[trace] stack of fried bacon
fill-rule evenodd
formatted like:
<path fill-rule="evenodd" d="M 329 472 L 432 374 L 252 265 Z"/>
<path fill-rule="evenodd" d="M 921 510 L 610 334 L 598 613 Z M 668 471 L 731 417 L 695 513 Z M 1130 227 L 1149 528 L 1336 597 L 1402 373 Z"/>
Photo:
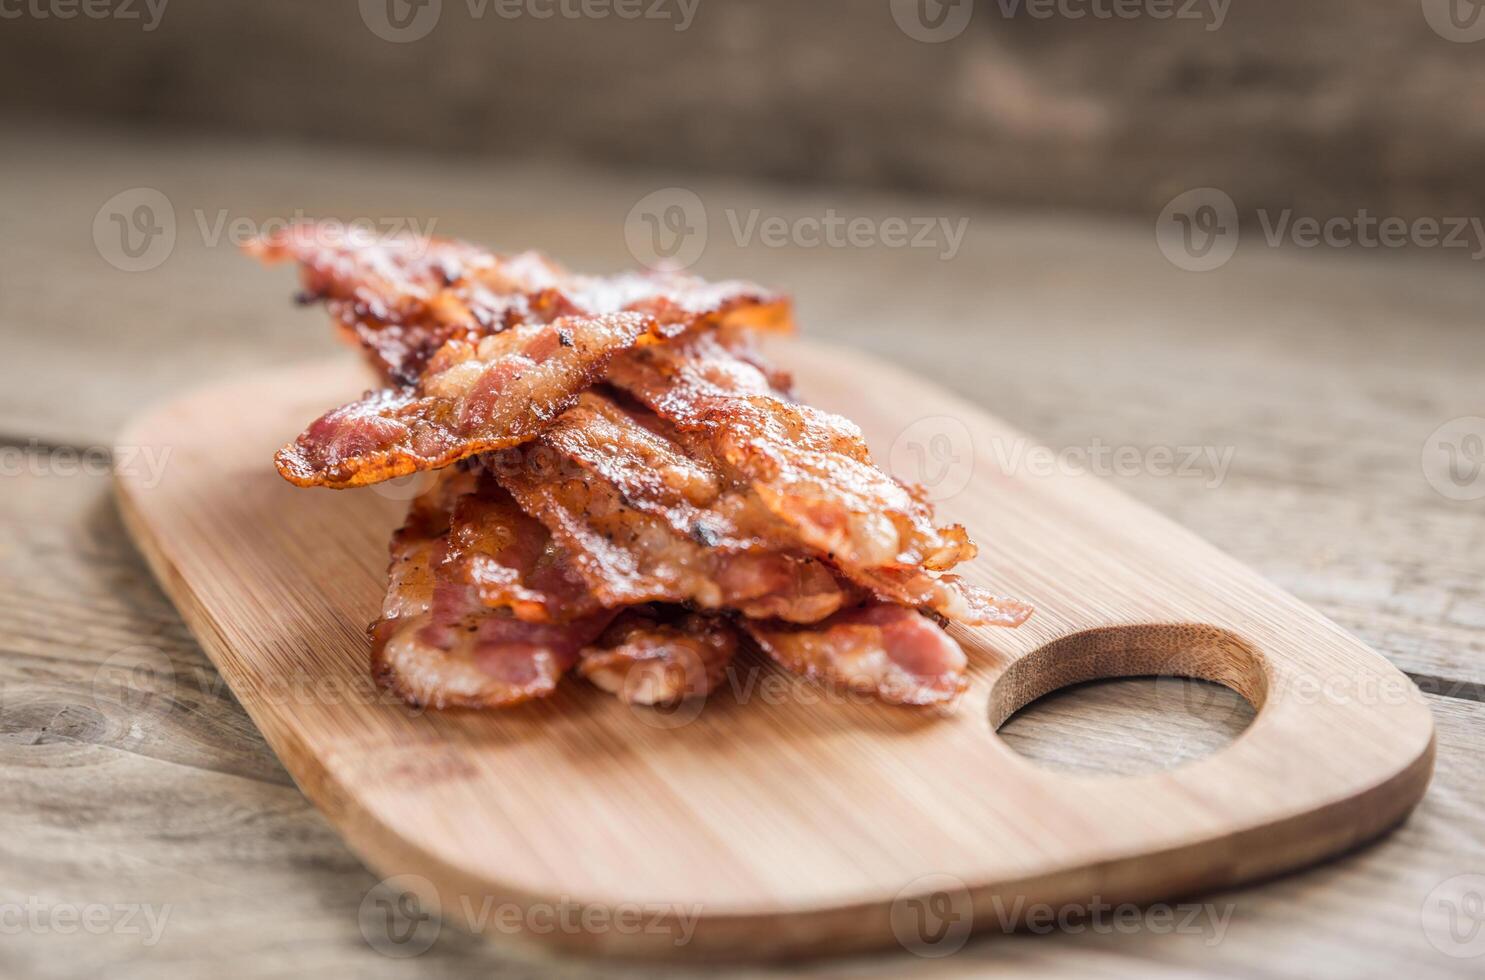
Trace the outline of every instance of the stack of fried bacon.
<path fill-rule="evenodd" d="M 790 671 L 893 703 L 921 705 L 950 701 L 965 687 L 966 657 L 943 624 L 1018 625 L 1031 613 L 1025 604 L 987 594 L 945 571 L 976 553 L 962 526 L 936 527 L 924 496 L 876 468 L 854 423 L 795 401 L 789 376 L 766 361 L 751 343 L 754 331 L 792 329 L 788 300 L 743 282 L 710 283 L 675 273 L 576 276 L 533 252 L 501 257 L 461 242 L 384 239 L 357 245 L 332 243 L 311 224 L 256 242 L 249 251 L 269 261 L 294 260 L 301 266 L 305 303 L 324 301 L 337 325 L 364 349 L 386 386 L 323 416 L 276 456 L 281 475 L 301 487 L 349 488 L 437 469 L 392 541 L 388 593 L 372 634 L 374 675 L 409 703 L 438 707 L 495 708 L 549 695 L 569 670 L 633 703 L 662 704 L 710 693 L 743 643 L 751 642 Z"/>

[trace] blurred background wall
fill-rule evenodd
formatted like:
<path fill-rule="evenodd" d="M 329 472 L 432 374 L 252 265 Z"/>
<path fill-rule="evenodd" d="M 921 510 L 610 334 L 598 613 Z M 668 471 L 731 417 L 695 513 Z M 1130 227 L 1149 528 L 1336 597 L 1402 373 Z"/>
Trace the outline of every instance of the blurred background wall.
<path fill-rule="evenodd" d="M 1227 189 L 1244 209 L 1293 207 L 1331 213 L 1364 207 L 1390 214 L 1480 214 L 1485 208 L 1485 42 L 1485 15 L 1470 0 L 958 0 L 289 0 L 0 0 L 0 112 L 12 117 L 102 121 L 263 137 L 423 147 L 454 155 L 573 160 L 604 166 L 697 171 L 967 195 L 999 203 L 1080 207 L 1147 214 L 1180 190 L 1209 184 Z"/>

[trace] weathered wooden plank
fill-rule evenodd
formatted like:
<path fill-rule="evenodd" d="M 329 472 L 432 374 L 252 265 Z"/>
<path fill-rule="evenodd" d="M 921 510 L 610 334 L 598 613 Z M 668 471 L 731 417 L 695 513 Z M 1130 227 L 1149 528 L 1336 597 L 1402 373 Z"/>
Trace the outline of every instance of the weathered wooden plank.
<path fill-rule="evenodd" d="M 1165 266 L 1144 229 L 1072 219 L 1051 222 L 973 210 L 964 249 L 949 263 L 915 251 L 737 248 L 724 231 L 726 207 L 795 216 L 832 206 L 865 214 L 953 213 L 958 209 L 856 196 L 831 200 L 698 183 L 715 218 L 703 272 L 748 275 L 797 288 L 809 332 L 854 341 L 944 381 L 1058 448 L 1118 445 L 1235 448 L 1227 480 L 1208 490 L 1204 477 L 1116 476 L 1116 483 L 1287 586 L 1418 676 L 1441 678 L 1439 689 L 1478 697 L 1485 651 L 1480 628 L 1485 562 L 1478 505 L 1440 498 L 1420 475 L 1422 440 L 1444 419 L 1477 414 L 1481 282 L 1473 271 L 1407 258 L 1242 252 L 1221 272 L 1192 277 Z M 183 901 L 166 941 L 146 950 L 130 937 L 6 936 L 0 973 L 68 976 L 125 956 L 124 975 L 200 974 L 229 956 L 236 972 L 282 975 L 306 966 L 379 975 L 407 966 L 368 953 L 353 920 L 369 877 L 296 794 L 123 540 L 99 480 L 62 478 L 3 479 L 6 505 L 0 512 L 0 613 L 16 625 L 5 641 L 0 693 L 5 781 L 31 794 L 6 817 L 13 837 L 0 853 L 7 902 L 33 892 L 69 901 Z M 159 393 L 270 362 L 297 360 L 332 348 L 320 316 L 288 308 L 289 274 L 245 267 L 231 249 L 203 244 L 192 209 L 265 218 L 294 212 L 439 216 L 440 229 L 510 247 L 538 245 L 593 269 L 625 266 L 622 219 L 632 201 L 663 183 L 313 152 L 287 152 L 159 141 L 148 144 L 7 130 L 0 263 L 0 333 L 11 372 L 0 394 L 0 435 L 106 444 L 122 418 Z M 1480 706 L 1438 698 L 1439 774 L 1419 810 L 1396 836 L 1325 869 L 1238 893 L 1239 911 L 1217 949 L 1180 937 L 1012 937 L 933 965 L 892 958 L 840 964 L 842 971 L 895 975 L 909 964 L 947 973 L 961 967 L 1121 976 L 1189 972 L 1347 975 L 1386 962 L 1422 976 L 1472 964 L 1437 955 L 1417 927 L 1425 897 L 1442 875 L 1485 870 L 1468 801 L 1480 782 Z M 189 226 L 164 267 L 132 276 L 113 269 L 93 250 L 92 217 L 108 195 L 139 184 L 164 188 Z M 117 737 L 122 709 L 98 709 L 86 667 L 139 642 L 162 650 L 190 708 L 144 724 L 133 742 Z M 417 964 L 428 975 L 536 971 L 448 933 Z M 1006 734 L 1026 751 L 1057 761 L 1073 708 L 1052 726 L 1017 718 Z M 223 813 L 294 813 L 274 831 L 222 838 Z M 1126 765 L 1127 724 L 1103 738 L 1081 738 L 1077 765 L 1104 746 L 1109 767 Z M 1145 700 L 1136 689 L 1102 694 L 1101 710 L 1132 711 Z M 173 809 L 203 813 L 197 836 L 166 820 Z M 194 897 L 201 879 L 227 881 L 223 898 Z"/>
<path fill-rule="evenodd" d="M 384 958 L 365 945 L 357 912 L 373 881 L 291 785 L 232 698 L 211 683 L 212 669 L 175 620 L 120 533 L 103 477 L 8 479 L 0 594 L 10 600 L 24 584 L 36 614 L 25 631 L 23 648 L 0 657 L 0 779 L 8 786 L 0 810 L 9 832 L 0 847 L 6 903 L 38 895 L 49 903 L 167 903 L 173 906 L 159 944 L 145 947 L 139 935 L 70 936 L 28 931 L 0 943 L 0 973 L 81 977 L 112 963 L 120 976 L 198 975 L 227 959 L 242 976 L 282 976 L 309 966 L 374 976 L 407 975 L 408 963 Z M 1430 946 L 1419 922 L 1429 892 L 1453 874 L 1485 869 L 1485 825 L 1472 801 L 1485 774 L 1485 704 L 1438 698 L 1432 700 L 1439 731 L 1439 770 L 1429 794 L 1404 828 L 1374 847 L 1303 875 L 1200 900 L 1235 909 L 1218 944 L 1214 932 L 1002 936 L 974 943 L 947 961 L 922 961 L 908 954 L 818 964 L 838 975 L 895 976 L 916 967 L 932 976 L 973 972 L 1124 977 L 1177 975 L 1348 976 L 1385 967 L 1420 976 L 1468 975 L 1469 961 L 1449 958 Z M 1150 762 L 1152 747 L 1183 738 L 1187 752 L 1215 746 L 1231 733 L 1232 716 L 1217 709 L 1208 727 L 1180 689 L 1131 680 L 1061 695 L 1008 723 L 1005 735 L 1023 752 L 1053 765 L 1125 767 L 1137 741 Z M 539 967 L 448 929 L 415 964 L 418 975 L 617 975 L 610 966 L 579 962 Z M 125 711 L 155 688 L 146 683 L 99 702 L 92 671 L 122 647 L 141 642 L 159 647 L 177 677 L 202 678 L 175 692 L 166 712 Z M 96 609 L 101 626 L 82 631 L 74 628 L 78 609 Z M 121 588 L 137 594 L 127 603 L 112 598 Z"/>
<path fill-rule="evenodd" d="M 1478 697 L 1485 691 L 1485 532 L 1480 501 L 1446 499 L 1424 479 L 1420 462 L 1428 435 L 1450 418 L 1485 414 L 1477 393 L 1485 339 L 1477 324 L 1485 287 L 1473 264 L 1431 263 L 1417 257 L 1245 249 L 1216 273 L 1187 274 L 1166 263 L 1147 228 L 1085 218 L 1041 219 L 922 200 L 792 193 L 713 181 L 694 183 L 708 210 L 710 235 L 698 268 L 710 274 L 749 276 L 796 290 L 806 332 L 859 345 L 937 379 L 1063 453 L 1171 451 L 1171 470 L 1196 451 L 1192 466 L 1163 475 L 1147 464 L 1111 480 L 1270 577 L 1365 639 L 1434 691 Z M 292 150 L 161 140 L 146 144 L 87 136 L 4 132 L 11 178 L 1 186 L 9 234 L 0 238 L 0 332 L 12 361 L 44 368 L 12 372 L 0 394 L 0 435 L 105 445 L 139 405 L 190 385 L 334 350 L 322 313 L 291 308 L 292 274 L 258 268 L 209 232 L 221 218 L 255 222 L 307 213 L 423 222 L 503 248 L 542 247 L 585 269 L 630 266 L 623 225 L 631 204 L 667 180 Z M 868 217 L 939 215 L 968 220 L 964 242 L 949 262 L 932 249 L 772 248 L 734 241 L 732 221 L 818 214 L 826 207 Z M 111 194 L 138 185 L 157 187 L 175 204 L 176 249 L 158 269 L 126 274 L 103 261 L 92 239 L 93 216 Z M 976 467 L 1027 465 L 1024 446 L 1005 446 Z"/>
<path fill-rule="evenodd" d="M 1479 109 L 1472 96 L 1481 78 L 1473 45 L 1480 32 L 1446 3 L 1398 3 L 1393 0 L 1311 0 L 1302 7 L 1214 2 L 1122 6 L 958 3 L 950 13 L 912 3 L 770 0 L 712 5 L 694 0 L 429 3 L 394 27 L 381 5 L 306 5 L 288 0 L 223 0 L 201 7 L 153 2 L 122 8 L 138 16 L 44 16 L 49 7 L 17 6 L 0 41 L 0 104 L 15 109 L 282 138 L 306 136 L 449 153 L 582 158 L 631 166 L 665 165 L 804 181 L 937 188 L 1022 204 L 1047 202 L 1150 212 L 1187 187 L 1223 185 L 1246 207 L 1299 208 L 1301 213 L 1479 215 L 1482 205 L 1475 167 L 1485 146 L 1477 130 L 1456 124 Z"/>

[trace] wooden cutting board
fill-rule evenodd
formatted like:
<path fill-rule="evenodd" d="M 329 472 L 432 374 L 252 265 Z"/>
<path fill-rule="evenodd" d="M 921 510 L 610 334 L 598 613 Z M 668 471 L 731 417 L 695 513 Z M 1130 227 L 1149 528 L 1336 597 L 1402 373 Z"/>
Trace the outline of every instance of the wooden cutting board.
<path fill-rule="evenodd" d="M 119 501 L 132 534 L 191 628 L 291 774 L 370 866 L 422 901 L 409 906 L 496 936 L 605 954 L 763 956 L 899 944 L 931 956 L 955 949 L 970 929 L 1004 929 L 1033 907 L 1168 900 L 1299 867 L 1371 839 L 1399 822 L 1422 796 L 1432 771 L 1433 727 L 1420 693 L 1380 655 L 1254 573 L 1095 478 L 1048 465 L 1018 433 L 960 400 L 855 352 L 792 342 L 779 351 L 811 402 L 855 418 L 883 462 L 931 487 L 943 520 L 964 522 L 983 549 L 965 577 L 1035 603 L 1038 613 L 1020 630 L 953 630 L 972 659 L 972 687 L 952 713 L 896 708 L 827 694 L 750 656 L 706 703 L 668 712 L 627 706 L 573 678 L 554 699 L 499 713 L 414 712 L 369 685 L 366 628 L 383 594 L 387 541 L 417 483 L 341 492 L 293 489 L 273 472 L 271 453 L 327 407 L 357 395 L 368 380 L 351 360 L 299 367 L 206 388 L 142 415 L 121 438 L 121 464 L 139 447 L 169 453 L 163 471 L 120 465 Z M 1230 685 L 1258 707 L 1255 723 L 1224 751 L 1183 767 L 1133 778 L 1046 771 L 1009 749 L 994 729 L 1022 705 L 1067 683 L 1118 675 L 1198 676 Z"/>

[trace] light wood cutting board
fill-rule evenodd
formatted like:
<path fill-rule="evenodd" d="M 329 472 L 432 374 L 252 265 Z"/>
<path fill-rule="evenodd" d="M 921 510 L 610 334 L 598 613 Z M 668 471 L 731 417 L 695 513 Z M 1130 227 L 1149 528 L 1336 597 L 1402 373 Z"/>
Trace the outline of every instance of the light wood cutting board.
<path fill-rule="evenodd" d="M 929 956 L 955 948 L 970 929 L 1003 929 L 1030 907 L 1168 900 L 1303 866 L 1369 840 L 1399 822 L 1422 796 L 1433 767 L 1433 726 L 1422 697 L 1404 675 L 1337 626 L 1220 552 L 1090 476 L 1045 469 L 1018 433 L 960 400 L 859 354 L 797 342 L 779 350 L 811 402 L 855 418 L 881 459 L 931 483 L 942 519 L 964 523 L 983 549 L 965 577 L 1034 603 L 1039 612 L 1020 630 L 954 630 L 972 659 L 972 687 L 951 714 L 830 696 L 750 656 L 707 702 L 672 713 L 629 707 L 573 678 L 554 699 L 495 714 L 414 712 L 369 685 L 366 628 L 383 595 L 387 540 L 415 485 L 338 492 L 294 489 L 273 472 L 271 452 L 326 408 L 357 395 L 368 379 L 351 360 L 281 370 L 193 393 L 141 416 L 119 444 L 170 452 L 159 483 L 127 466 L 117 477 L 122 513 L 160 581 L 287 769 L 369 865 L 456 923 L 518 941 L 610 954 L 763 956 L 901 944 Z M 1045 771 L 1007 748 L 994 729 L 1023 704 L 1071 682 L 1120 675 L 1197 676 L 1226 683 L 1256 705 L 1257 718 L 1233 745 L 1195 764 L 1132 778 Z"/>

